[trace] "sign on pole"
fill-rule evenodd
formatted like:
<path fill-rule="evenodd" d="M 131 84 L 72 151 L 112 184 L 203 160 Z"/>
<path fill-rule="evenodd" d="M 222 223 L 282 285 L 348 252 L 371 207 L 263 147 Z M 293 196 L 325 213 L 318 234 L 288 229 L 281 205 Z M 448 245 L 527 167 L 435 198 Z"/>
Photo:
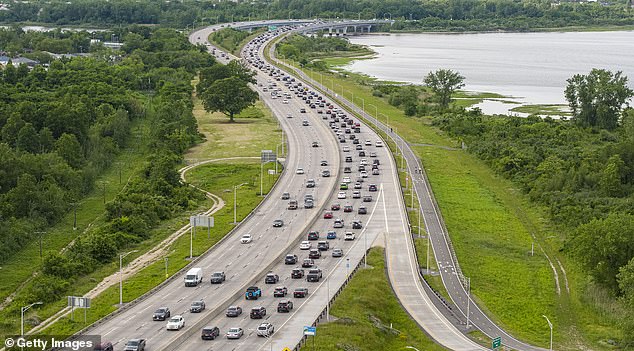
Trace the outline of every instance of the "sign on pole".
<path fill-rule="evenodd" d="M 268 169 L 268 174 L 271 175 L 275 175 L 276 173 L 276 171 L 272 169 L 270 169 L 269 171 Z"/>
<path fill-rule="evenodd" d="M 90 298 L 84 297 L 71 296 L 67 296 L 68 302 L 68 307 L 79 308 L 90 308 L 90 302 L 91 302 Z"/>
<path fill-rule="evenodd" d="M 501 337 L 499 336 L 497 337 L 495 337 L 492 341 L 492 349 L 495 350 L 499 349 L 501 346 Z"/>
<path fill-rule="evenodd" d="M 209 227 L 214 227 L 214 217 L 212 216 L 199 215 L 195 216 L 190 216 L 190 225 L 193 226 L 204 227 L 211 228 Z"/>
<path fill-rule="evenodd" d="M 315 336 L 316 334 L 316 327 L 306 326 L 305 325 L 303 331 L 304 335 L 309 336 Z"/>
<path fill-rule="evenodd" d="M 290 348 L 286 347 L 281 351 L 292 351 Z"/>
<path fill-rule="evenodd" d="M 261 150 L 261 162 L 264 163 L 271 162 L 275 162 L 277 159 L 277 155 L 271 150 Z"/>

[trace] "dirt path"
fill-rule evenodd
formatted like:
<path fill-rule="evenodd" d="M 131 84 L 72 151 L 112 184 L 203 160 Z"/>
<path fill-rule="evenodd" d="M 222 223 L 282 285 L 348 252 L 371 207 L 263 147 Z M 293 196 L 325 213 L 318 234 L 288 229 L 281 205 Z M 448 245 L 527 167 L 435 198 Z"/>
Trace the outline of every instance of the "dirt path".
<path fill-rule="evenodd" d="M 164 257 L 171 244 L 181 236 L 190 231 L 190 225 L 188 224 L 175 232 L 167 238 L 144 254 L 138 257 L 127 265 L 122 272 L 123 279 L 130 277 L 149 265 Z M 97 286 L 83 296 L 94 298 L 112 286 L 118 284 L 119 280 L 119 273 L 117 272 L 103 279 Z M 186 183 L 186 173 L 196 167 L 209 163 L 229 160 L 246 159 L 259 159 L 259 157 L 229 157 L 225 158 L 215 159 L 197 162 L 182 168 L 179 171 L 182 181 Z M 50 326 L 63 317 L 70 313 L 70 308 L 64 308 L 29 331 L 25 334 L 30 334 L 38 332 Z M 225 203 L 220 197 L 190 184 L 194 188 L 204 193 L 207 197 L 213 201 L 212 207 L 208 210 L 204 212 L 204 215 L 212 215 L 224 207 Z"/>

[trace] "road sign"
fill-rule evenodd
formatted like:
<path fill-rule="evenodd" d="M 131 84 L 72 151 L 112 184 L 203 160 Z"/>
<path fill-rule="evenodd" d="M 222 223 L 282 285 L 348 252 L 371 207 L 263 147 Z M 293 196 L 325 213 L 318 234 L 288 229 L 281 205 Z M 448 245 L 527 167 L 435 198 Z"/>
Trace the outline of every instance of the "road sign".
<path fill-rule="evenodd" d="M 67 296 L 68 306 L 68 307 L 81 308 L 90 308 L 90 304 L 91 302 L 90 298 L 73 296 Z"/>
<path fill-rule="evenodd" d="M 292 351 L 290 348 L 286 347 L 281 351 Z"/>
<path fill-rule="evenodd" d="M 501 347 L 501 337 L 499 336 L 497 337 L 495 337 L 492 341 L 492 349 L 495 350 Z"/>
<path fill-rule="evenodd" d="M 306 326 L 304 326 L 304 335 L 308 336 L 310 335 L 315 336 L 316 334 L 316 327 Z"/>
<path fill-rule="evenodd" d="M 195 216 L 190 216 L 190 225 L 193 226 L 201 227 L 205 227 L 209 228 L 214 227 L 214 217 L 212 216 L 199 215 Z"/>
<path fill-rule="evenodd" d="M 277 155 L 271 150 L 261 150 L 261 162 L 264 163 L 271 162 L 275 162 L 277 159 Z"/>

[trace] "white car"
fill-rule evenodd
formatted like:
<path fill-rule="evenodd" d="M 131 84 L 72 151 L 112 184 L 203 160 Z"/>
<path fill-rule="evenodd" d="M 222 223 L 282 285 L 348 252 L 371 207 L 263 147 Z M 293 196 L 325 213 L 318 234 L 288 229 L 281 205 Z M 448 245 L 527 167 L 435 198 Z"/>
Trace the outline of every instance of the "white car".
<path fill-rule="evenodd" d="M 347 241 L 355 240 L 355 234 L 351 232 L 346 232 L 344 235 L 344 240 Z"/>
<path fill-rule="evenodd" d="M 343 152 L 349 152 L 350 150 L 351 149 L 347 146 L 344 146 L 343 148 Z"/>
<path fill-rule="evenodd" d="M 377 140 L 375 144 L 376 147 L 382 147 L 383 145 L 383 144 L 381 140 Z"/>
<path fill-rule="evenodd" d="M 370 157 L 377 157 L 377 156 L 376 152 L 370 152 Z"/>
<path fill-rule="evenodd" d="M 185 325 L 183 316 L 179 315 L 176 315 L 169 320 L 166 326 L 167 330 L 179 330 L 185 326 L 183 325 Z"/>
<path fill-rule="evenodd" d="M 362 171 L 361 170 L 360 175 L 362 178 L 367 178 L 368 176 L 367 172 L 366 171 Z"/>
<path fill-rule="evenodd" d="M 242 328 L 231 328 L 227 331 L 226 335 L 227 339 L 240 339 L 243 335 L 244 333 Z"/>
<path fill-rule="evenodd" d="M 308 250 L 312 247 L 312 243 L 308 241 L 302 241 L 300 245 L 300 250 Z"/>
<path fill-rule="evenodd" d="M 351 183 L 351 181 L 350 177 L 346 176 L 347 177 L 344 177 L 342 181 L 343 183 L 347 183 L 347 184 Z"/>
<path fill-rule="evenodd" d="M 360 160 L 360 165 L 366 166 L 368 163 L 367 164 L 367 159 L 363 158 Z"/>
<path fill-rule="evenodd" d="M 372 144 L 371 140 L 366 140 L 365 143 L 366 146 L 371 146 Z"/>
<path fill-rule="evenodd" d="M 272 324 L 267 322 L 261 324 L 260 325 L 257 329 L 257 335 L 260 336 L 267 337 L 271 336 L 274 332 L 274 328 Z"/>
<path fill-rule="evenodd" d="M 251 243 L 252 241 L 252 235 L 250 234 L 245 234 L 241 237 L 240 242 L 243 244 Z"/>
<path fill-rule="evenodd" d="M 284 104 L 288 104 L 289 103 L 288 100 L 285 99 L 281 102 Z"/>
<path fill-rule="evenodd" d="M 299 167 L 301 168 L 297 168 L 296 173 L 297 174 L 304 174 L 304 172 L 303 168 Z"/>
<path fill-rule="evenodd" d="M 340 199 L 346 199 L 346 193 L 344 192 L 338 192 L 337 198 Z"/>
<path fill-rule="evenodd" d="M 289 118 L 293 118 L 293 115 L 290 113 L 288 113 L 286 117 Z"/>

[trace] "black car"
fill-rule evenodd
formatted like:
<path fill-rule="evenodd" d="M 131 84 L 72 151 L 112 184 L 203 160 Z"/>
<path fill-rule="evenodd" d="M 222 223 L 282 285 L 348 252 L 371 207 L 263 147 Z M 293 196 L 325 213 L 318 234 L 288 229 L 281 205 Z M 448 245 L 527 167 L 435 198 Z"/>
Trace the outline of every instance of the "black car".
<path fill-rule="evenodd" d="M 309 258 L 312 259 L 319 259 L 321 257 L 321 253 L 320 250 L 316 249 L 311 249 L 309 253 Z"/>
<path fill-rule="evenodd" d="M 291 274 L 291 278 L 294 279 L 302 279 L 304 276 L 304 270 L 299 268 L 296 268 L 292 270 Z"/>
<path fill-rule="evenodd" d="M 251 309 L 250 316 L 251 319 L 263 319 L 266 314 L 266 309 L 263 307 L 257 307 Z"/>
<path fill-rule="evenodd" d="M 361 229 L 362 227 L 362 222 L 358 220 L 354 220 L 352 223 L 352 228 L 355 229 Z"/>
<path fill-rule="evenodd" d="M 225 279 L 226 277 L 224 272 L 214 272 L 212 275 L 210 280 L 211 284 L 220 284 L 225 281 Z"/>
<path fill-rule="evenodd" d="M 199 313 L 205 310 L 206 306 L 204 301 L 203 300 L 193 301 L 190 307 L 190 312 L 193 313 Z"/>
<path fill-rule="evenodd" d="M 153 320 L 158 321 L 164 321 L 171 316 L 171 312 L 170 312 L 169 308 L 165 307 L 161 307 L 154 312 L 153 316 Z"/>
<path fill-rule="evenodd" d="M 363 198 L 363 202 L 372 202 L 373 199 L 371 195 L 365 195 Z"/>
<path fill-rule="evenodd" d="M 265 278 L 265 284 L 274 284 L 278 282 L 279 280 L 279 276 L 276 274 L 272 273 L 268 273 Z"/>
<path fill-rule="evenodd" d="M 319 232 L 317 231 L 310 231 L 308 234 L 308 240 L 318 240 L 319 238 Z"/>
<path fill-rule="evenodd" d="M 227 309 L 226 314 L 226 316 L 229 317 L 237 317 L 242 314 L 242 308 L 238 306 L 231 306 Z"/>
<path fill-rule="evenodd" d="M 377 186 L 374 184 L 370 184 L 368 190 L 371 192 L 376 192 L 377 190 Z"/>
<path fill-rule="evenodd" d="M 297 255 L 293 254 L 287 254 L 285 258 L 285 264 L 296 264 L 298 259 Z"/>
<path fill-rule="evenodd" d="M 281 300 L 278 304 L 277 308 L 277 312 L 280 313 L 286 313 L 290 312 L 293 308 L 293 302 L 288 300 Z"/>
<path fill-rule="evenodd" d="M 201 335 L 201 339 L 206 340 L 213 340 L 220 335 L 220 331 L 218 327 L 214 327 L 208 326 L 202 329 Z"/>

